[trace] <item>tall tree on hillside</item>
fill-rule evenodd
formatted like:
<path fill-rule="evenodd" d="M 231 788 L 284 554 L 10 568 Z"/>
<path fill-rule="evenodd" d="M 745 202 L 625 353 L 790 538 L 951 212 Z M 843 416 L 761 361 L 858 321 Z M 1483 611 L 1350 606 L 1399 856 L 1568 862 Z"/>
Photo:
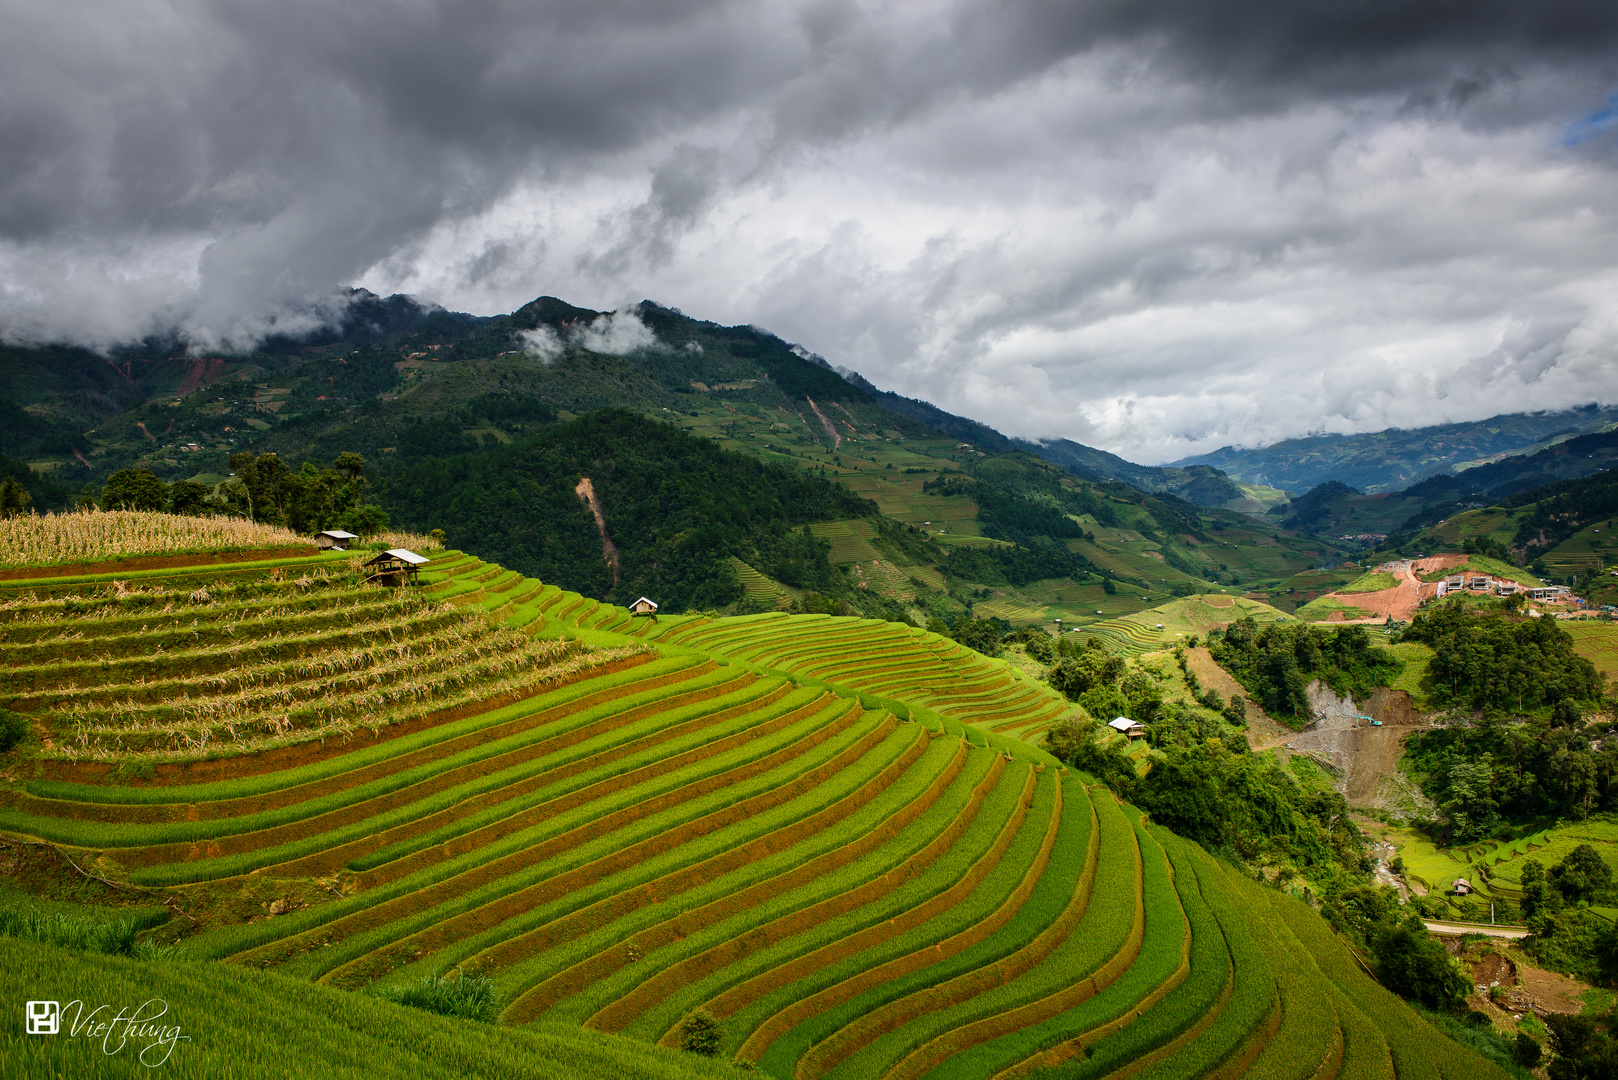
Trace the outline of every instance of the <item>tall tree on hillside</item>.
<path fill-rule="evenodd" d="M 32 495 L 21 483 L 9 477 L 0 479 L 0 518 L 7 518 L 29 512 L 32 502 Z"/>
<path fill-rule="evenodd" d="M 169 502 L 169 487 L 149 469 L 124 469 L 113 473 L 108 479 L 102 490 L 102 508 L 107 510 L 163 511 Z"/>

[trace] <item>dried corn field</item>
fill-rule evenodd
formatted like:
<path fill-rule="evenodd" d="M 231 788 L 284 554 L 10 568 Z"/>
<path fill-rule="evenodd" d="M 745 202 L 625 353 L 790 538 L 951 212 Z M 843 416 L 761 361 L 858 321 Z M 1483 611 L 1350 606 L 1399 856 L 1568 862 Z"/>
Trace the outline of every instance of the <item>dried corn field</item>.
<path fill-rule="evenodd" d="M 283 527 L 226 516 L 195 517 L 143 511 L 77 510 L 0 519 L 0 568 L 70 564 L 139 556 L 311 546 L 311 540 Z M 385 532 L 373 538 L 388 547 L 403 547 L 418 551 L 440 550 L 441 545 L 428 537 L 402 532 Z"/>

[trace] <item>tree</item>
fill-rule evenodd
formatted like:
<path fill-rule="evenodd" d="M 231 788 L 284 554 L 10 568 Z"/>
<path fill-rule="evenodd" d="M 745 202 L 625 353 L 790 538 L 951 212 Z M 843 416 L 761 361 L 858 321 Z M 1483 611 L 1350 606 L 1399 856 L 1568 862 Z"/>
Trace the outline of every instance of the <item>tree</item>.
<path fill-rule="evenodd" d="M 102 495 L 102 509 L 109 510 L 163 511 L 169 500 L 168 486 L 148 469 L 125 469 L 113 473 L 104 485 Z"/>
<path fill-rule="evenodd" d="M 1122 679 L 1126 671 L 1125 660 L 1110 654 L 1096 638 L 1089 638 L 1077 655 L 1065 658 L 1047 673 L 1047 678 L 1053 687 L 1071 700 L 1077 700 L 1086 692 L 1098 687 L 1110 686 Z M 1064 652 L 1068 646 L 1064 642 Z"/>
<path fill-rule="evenodd" d="M 1547 873 L 1547 880 L 1569 903 L 1588 902 L 1611 885 L 1612 870 L 1591 845 L 1586 843 L 1580 845 Z"/>
<path fill-rule="evenodd" d="M 1000 624 L 991 619 L 976 619 L 963 614 L 956 619 L 950 630 L 950 636 L 955 640 L 987 656 L 997 656 L 1000 651 L 1001 629 Z"/>
<path fill-rule="evenodd" d="M 172 512 L 176 514 L 192 514 L 199 513 L 207 509 L 210 490 L 207 486 L 190 480 L 178 480 L 170 488 Z"/>
<path fill-rule="evenodd" d="M 1550 1031 L 1552 1046 L 1556 1056 L 1547 1069 L 1550 1080 L 1614 1080 L 1618 1075 L 1618 1044 L 1608 1030 L 1602 1028 L 1594 1017 L 1582 1015 L 1567 1015 L 1551 1013 L 1544 1016 L 1543 1021 Z"/>
<path fill-rule="evenodd" d="M 1413 915 L 1380 934 L 1375 943 L 1378 978 L 1385 986 L 1404 997 L 1444 1011 L 1452 1011 L 1462 1007 L 1473 988 L 1472 980 L 1461 971 L 1442 944 L 1427 931 L 1419 916 Z"/>
<path fill-rule="evenodd" d="M 1486 834 L 1498 822 L 1497 804 L 1492 795 L 1491 784 L 1493 774 L 1491 760 L 1486 754 L 1478 761 L 1456 761 L 1450 768 L 1449 789 L 1450 798 L 1442 805 L 1441 810 L 1449 819 L 1452 839 L 1461 842 L 1468 842 Z"/>
<path fill-rule="evenodd" d="M 342 514 L 336 523 L 343 529 L 352 532 L 363 537 L 367 537 L 386 530 L 390 522 L 389 516 L 379 507 L 373 504 L 367 504 L 350 508 Z"/>
<path fill-rule="evenodd" d="M 0 519 L 7 518 L 27 513 L 32 503 L 32 495 L 20 482 L 9 477 L 0 480 Z"/>
<path fill-rule="evenodd" d="M 1520 1066 L 1526 1069 L 1531 1069 L 1537 1066 L 1542 1058 L 1543 1050 L 1538 1041 L 1528 1034 L 1519 1032 L 1516 1037 L 1512 1052 L 1513 1060 Z"/>
<path fill-rule="evenodd" d="M 1532 924 L 1554 914 L 1561 906 L 1560 899 L 1547 881 L 1545 869 L 1538 860 L 1530 857 L 1524 859 L 1521 871 L 1522 897 L 1521 906 L 1524 918 Z"/>

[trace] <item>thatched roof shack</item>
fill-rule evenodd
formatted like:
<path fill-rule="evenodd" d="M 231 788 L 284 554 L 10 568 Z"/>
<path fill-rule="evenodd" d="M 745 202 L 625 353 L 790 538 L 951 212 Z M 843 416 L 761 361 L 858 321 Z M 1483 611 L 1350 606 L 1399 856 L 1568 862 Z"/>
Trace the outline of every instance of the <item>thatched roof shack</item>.
<path fill-rule="evenodd" d="M 651 616 L 655 618 L 658 608 L 658 604 L 645 596 L 641 596 L 629 605 L 628 609 L 632 616 Z"/>
<path fill-rule="evenodd" d="M 316 534 L 315 538 L 318 548 L 345 551 L 350 542 L 359 539 L 357 535 L 341 530 L 327 530 Z"/>
<path fill-rule="evenodd" d="M 417 583 L 419 568 L 431 560 L 405 549 L 388 549 L 365 563 L 362 568 L 371 571 L 366 580 L 375 580 L 392 585 Z"/>

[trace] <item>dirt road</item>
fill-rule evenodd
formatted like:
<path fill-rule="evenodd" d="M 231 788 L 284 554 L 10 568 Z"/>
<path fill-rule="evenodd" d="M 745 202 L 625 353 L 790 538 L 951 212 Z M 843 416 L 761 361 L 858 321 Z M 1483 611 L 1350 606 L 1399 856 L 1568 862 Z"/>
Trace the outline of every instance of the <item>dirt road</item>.
<path fill-rule="evenodd" d="M 1327 596 L 1341 603 L 1372 613 L 1372 619 L 1333 620 L 1360 623 L 1392 619 L 1407 622 L 1412 620 L 1421 600 L 1436 593 L 1436 584 L 1423 582 L 1420 575 L 1448 569 L 1466 561 L 1467 556 L 1450 554 L 1397 563 L 1387 569 L 1395 575 L 1398 583 L 1394 587 L 1374 592 L 1344 594 L 1332 593 Z"/>
<path fill-rule="evenodd" d="M 1530 931 L 1521 927 L 1498 926 L 1479 924 L 1428 921 L 1424 920 L 1424 924 L 1431 933 L 1458 936 L 1471 933 L 1476 933 L 1491 937 L 1507 939 L 1521 939 L 1530 935 Z"/>
<path fill-rule="evenodd" d="M 1233 677 L 1214 661 L 1206 646 L 1186 649 L 1188 666 L 1204 688 L 1215 690 L 1227 701 L 1237 694 L 1246 699 L 1247 735 L 1250 747 L 1257 750 L 1283 743 L 1295 733 L 1268 716 L 1261 707 L 1248 698 L 1248 693 Z"/>

